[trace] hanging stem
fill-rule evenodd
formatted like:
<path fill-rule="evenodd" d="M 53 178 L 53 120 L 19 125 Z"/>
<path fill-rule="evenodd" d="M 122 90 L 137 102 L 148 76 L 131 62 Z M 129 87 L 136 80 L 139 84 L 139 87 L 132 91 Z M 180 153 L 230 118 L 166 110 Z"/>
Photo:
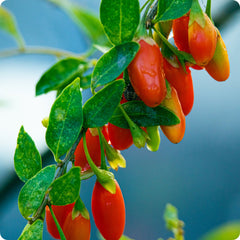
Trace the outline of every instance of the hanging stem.
<path fill-rule="evenodd" d="M 60 225 L 59 224 L 57 219 L 55 215 L 51 206 L 50 204 L 49 207 L 49 208 L 54 221 L 57 227 L 61 240 L 66 240 L 66 238 Z"/>
<path fill-rule="evenodd" d="M 101 169 L 108 170 L 107 167 L 105 159 L 104 147 L 103 142 L 104 138 L 103 140 L 104 137 L 100 129 L 98 128 L 97 127 L 99 138 L 100 143 L 101 155 Z"/>
<path fill-rule="evenodd" d="M 208 16 L 212 22 L 213 22 L 211 14 L 211 0 L 207 0 L 207 2 L 206 11 L 205 11 Z"/>

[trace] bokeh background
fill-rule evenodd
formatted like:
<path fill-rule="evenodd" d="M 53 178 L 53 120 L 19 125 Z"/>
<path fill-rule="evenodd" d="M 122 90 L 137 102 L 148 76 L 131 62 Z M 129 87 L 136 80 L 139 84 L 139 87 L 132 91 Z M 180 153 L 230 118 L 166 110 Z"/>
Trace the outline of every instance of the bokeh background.
<path fill-rule="evenodd" d="M 229 55 L 231 70 L 230 78 L 226 82 L 220 83 L 214 80 L 204 71 L 198 71 L 192 70 L 195 94 L 195 101 L 192 111 L 186 120 L 186 132 L 183 141 L 177 145 L 171 144 L 161 133 L 161 145 L 158 152 L 152 153 L 145 149 L 138 150 L 134 145 L 128 150 L 122 152 L 127 161 L 127 169 L 120 169 L 115 175 L 122 189 L 126 205 L 126 222 L 125 235 L 138 240 L 152 240 L 161 237 L 166 238 L 170 236 L 163 219 L 163 214 L 166 203 L 171 203 L 179 209 L 179 218 L 185 221 L 186 240 L 198 240 L 203 234 L 220 225 L 235 220 L 240 220 L 240 148 L 239 144 L 240 134 L 240 81 L 239 77 L 240 53 L 239 47 L 240 31 L 240 9 L 238 3 L 232 0 L 212 0 L 213 17 L 220 30 L 227 47 Z M 14 172 L 13 159 L 17 136 L 21 125 L 24 125 L 25 129 L 33 138 L 42 155 L 45 164 L 51 163 L 52 159 L 44 141 L 45 131 L 41 124 L 42 118 L 48 115 L 55 96 L 54 92 L 35 98 L 35 85 L 44 71 L 57 61 L 53 56 L 33 55 L 21 55 L 8 58 L 0 58 L 0 233 L 4 239 L 11 240 L 17 239 L 26 223 L 18 211 L 17 200 L 18 194 L 22 185 Z M 14 14 L 27 45 L 33 46 L 38 45 L 59 48 L 79 53 L 84 52 L 90 45 L 90 41 L 69 18 L 64 12 L 44 0 L 7 0 L 2 5 Z M 82 183 L 81 196 L 90 211 L 91 193 L 96 179 L 92 179 Z M 0 50 L 17 47 L 14 40 L 0 30 Z M 77 0 L 76 3 L 98 14 L 100 0 Z M 92 240 L 97 240 L 97 231 L 92 220 Z M 51 239 L 45 228 L 43 239 Z"/>

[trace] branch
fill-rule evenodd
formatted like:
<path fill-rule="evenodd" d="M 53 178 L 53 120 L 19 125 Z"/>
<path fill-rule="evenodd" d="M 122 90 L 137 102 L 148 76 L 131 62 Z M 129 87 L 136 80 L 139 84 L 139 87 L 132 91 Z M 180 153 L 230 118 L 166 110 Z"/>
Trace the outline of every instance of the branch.
<path fill-rule="evenodd" d="M 36 54 L 49 55 L 53 55 L 57 57 L 57 58 L 64 57 L 74 57 L 79 58 L 84 60 L 86 58 L 86 54 L 81 55 L 68 51 L 58 49 L 54 48 L 44 47 L 40 47 L 36 46 L 38 47 L 31 47 L 17 48 L 4 50 L 0 52 L 0 58 L 10 57 L 13 56 L 23 54 Z"/>
<path fill-rule="evenodd" d="M 77 146 L 79 143 L 83 135 L 84 131 L 85 130 L 81 129 L 80 133 L 77 139 L 65 157 L 60 166 L 59 164 L 59 170 L 55 178 L 53 179 L 55 180 L 63 175 L 66 169 L 68 164 L 72 159 Z M 29 221 L 29 224 L 31 224 L 37 220 L 37 219 L 41 218 L 42 213 L 46 206 L 50 204 L 49 193 L 50 189 L 48 189 L 47 193 L 46 193 L 42 203 L 34 215 Z"/>

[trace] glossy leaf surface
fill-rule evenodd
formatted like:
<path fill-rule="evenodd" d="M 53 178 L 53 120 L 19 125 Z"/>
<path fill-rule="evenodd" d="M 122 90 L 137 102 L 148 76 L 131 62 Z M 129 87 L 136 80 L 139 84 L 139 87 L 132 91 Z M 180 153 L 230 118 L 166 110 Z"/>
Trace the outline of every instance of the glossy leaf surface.
<path fill-rule="evenodd" d="M 179 118 L 170 110 L 164 107 L 160 106 L 153 108 L 146 106 L 143 102 L 139 101 L 132 101 L 122 104 L 122 106 L 128 115 L 137 125 L 142 126 L 148 126 L 169 125 L 174 125 L 179 123 Z M 117 108 L 112 117 L 110 120 L 111 123 L 117 126 L 124 128 L 129 128 L 128 124 L 124 117 L 120 108 Z"/>
<path fill-rule="evenodd" d="M 102 0 L 100 8 L 100 18 L 103 25 L 105 31 L 111 42 L 116 45 L 132 40 L 138 26 L 139 22 L 139 4 L 138 0 Z"/>
<path fill-rule="evenodd" d="M 106 84 L 112 81 L 118 77 L 127 67 L 133 59 L 138 51 L 139 49 L 139 44 L 135 42 L 129 42 L 114 47 L 111 49 L 100 58 L 97 63 L 94 69 L 92 77 L 92 86 L 95 90 L 95 88 Z"/>
<path fill-rule="evenodd" d="M 106 124 L 109 120 L 120 102 L 123 91 L 125 85 L 123 80 L 118 80 L 109 84 L 98 92 L 86 102 L 83 108 L 84 122 L 84 127 L 87 128 L 100 127 Z"/>
<path fill-rule="evenodd" d="M 55 64 L 42 75 L 36 86 L 36 94 L 37 96 L 43 94 L 43 93 L 47 93 L 53 90 L 57 90 L 63 86 L 65 86 L 70 83 L 76 78 L 81 76 L 81 75 L 86 69 L 86 62 L 83 61 L 76 58 L 68 58 L 61 60 Z"/>
<path fill-rule="evenodd" d="M 80 83 L 78 78 L 73 83 L 66 88 L 64 90 L 58 97 L 52 106 L 49 119 L 49 123 L 46 134 L 46 140 L 47 144 L 57 159 L 61 156 L 65 154 L 70 148 L 76 140 L 80 132 L 82 125 L 82 96 L 80 90 Z"/>
<path fill-rule="evenodd" d="M 18 203 L 19 209 L 23 217 L 27 218 L 28 217 L 34 213 L 40 206 L 44 198 L 46 192 L 53 180 L 55 175 L 56 167 L 55 165 L 49 165 L 43 169 L 37 174 L 32 178 L 26 182 L 26 183 L 21 190 L 19 194 Z"/>
<path fill-rule="evenodd" d="M 50 198 L 53 205 L 66 205 L 72 203 L 78 198 L 80 189 L 80 168 L 78 167 L 74 167 L 70 169 L 68 173 L 57 179 L 52 183 L 50 192 L 49 193 Z"/>

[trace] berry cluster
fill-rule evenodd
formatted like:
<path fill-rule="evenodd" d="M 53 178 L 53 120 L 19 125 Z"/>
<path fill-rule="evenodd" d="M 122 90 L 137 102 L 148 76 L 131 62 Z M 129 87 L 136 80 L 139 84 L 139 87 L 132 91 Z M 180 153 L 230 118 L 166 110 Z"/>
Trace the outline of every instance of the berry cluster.
<path fill-rule="evenodd" d="M 191 67 L 198 70 L 205 69 L 216 81 L 224 81 L 229 77 L 230 69 L 226 47 L 218 30 L 211 19 L 209 4 L 206 13 L 203 12 L 197 0 L 175 1 L 173 5 L 166 1 L 147 1 L 140 10 L 139 0 L 123 1 L 102 0 L 100 10 L 101 23 L 96 19 L 92 22 L 103 38 L 105 46 L 94 45 L 104 53 L 99 59 L 88 59 L 88 53 L 82 56 L 63 53 L 64 59 L 60 60 L 43 74 L 36 86 L 36 95 L 57 90 L 57 97 L 52 106 L 49 116 L 43 122 L 46 132 L 46 142 L 57 163 L 43 168 L 40 155 L 33 141 L 22 126 L 19 133 L 14 159 L 16 172 L 21 180 L 26 182 L 19 195 L 19 209 L 24 218 L 28 220 L 28 224 L 21 234 L 20 239 L 30 239 L 25 236 L 42 235 L 44 212 L 48 231 L 55 239 L 80 240 L 89 240 L 91 230 L 89 213 L 80 197 L 80 182 L 96 175 L 96 182 L 92 193 L 91 210 L 94 221 L 103 238 L 107 240 L 119 240 L 123 235 L 125 224 L 125 204 L 121 190 L 110 169 L 126 168 L 126 161 L 120 152 L 134 145 L 138 148 L 146 147 L 151 151 L 158 151 L 160 143 L 160 129 L 172 143 L 179 143 L 184 137 L 186 124 L 185 118 L 191 111 L 194 101 L 194 94 Z M 182 223 L 177 222 L 171 226 L 176 239 L 183 239 Z M 82 105 L 82 92 L 86 89 L 91 89 L 93 95 Z M 172 31 L 176 47 L 168 39 Z M 70 7 L 66 9 L 76 15 L 75 9 Z M 140 12 L 145 8 L 145 11 L 140 22 Z"/>
<path fill-rule="evenodd" d="M 169 126 L 161 125 L 161 130 L 172 143 L 179 143 L 183 138 L 185 131 L 185 118 L 191 111 L 194 101 L 194 94 L 192 77 L 190 68 L 192 68 L 200 70 L 204 68 L 212 77 L 218 81 L 225 81 L 229 76 L 229 62 L 225 45 L 218 30 L 210 19 L 206 14 L 198 15 L 191 14 L 191 11 L 185 15 L 172 21 L 156 23 L 154 27 L 155 31 L 152 38 L 148 36 L 141 36 L 136 41 L 140 44 L 140 49 L 125 71 L 115 80 L 124 79 L 128 83 L 121 100 L 121 105 L 133 100 L 142 101 L 146 106 L 154 108 L 160 105 L 172 111 L 179 119 L 179 123 L 174 125 Z M 91 166 L 96 166 L 104 169 L 102 158 L 105 153 L 111 167 L 117 170 L 118 167 L 125 167 L 125 160 L 120 154 L 119 150 L 124 150 L 134 144 L 138 147 L 144 147 L 147 142 L 147 148 L 153 151 L 157 151 L 160 143 L 160 138 L 158 126 L 140 127 L 136 126 L 129 120 L 129 128 L 123 128 L 115 125 L 110 122 L 101 129 L 101 133 L 95 129 L 87 128 L 84 147 L 84 139 L 81 139 L 75 151 L 75 160 L 74 165 L 80 167 L 83 173 L 91 170 Z M 123 234 L 125 223 L 125 208 L 123 196 L 119 186 L 115 179 L 114 182 L 116 190 L 114 194 L 107 190 L 101 185 L 101 181 L 97 180 L 92 195 L 92 213 L 96 225 L 103 237 L 107 240 L 118 240 Z M 90 225 L 89 214 L 86 219 L 80 214 L 73 220 L 71 216 L 74 203 L 66 206 L 52 206 L 53 210 L 64 233 L 68 240 L 79 239 L 85 240 L 90 239 Z M 54 238 L 59 238 L 59 234 L 48 207 L 47 206 L 46 211 L 47 226 L 49 232 Z M 172 51 L 168 44 L 165 40 L 171 31 L 178 51 Z M 181 51 L 192 55 L 191 61 L 186 61 L 182 62 L 179 60 Z"/>

